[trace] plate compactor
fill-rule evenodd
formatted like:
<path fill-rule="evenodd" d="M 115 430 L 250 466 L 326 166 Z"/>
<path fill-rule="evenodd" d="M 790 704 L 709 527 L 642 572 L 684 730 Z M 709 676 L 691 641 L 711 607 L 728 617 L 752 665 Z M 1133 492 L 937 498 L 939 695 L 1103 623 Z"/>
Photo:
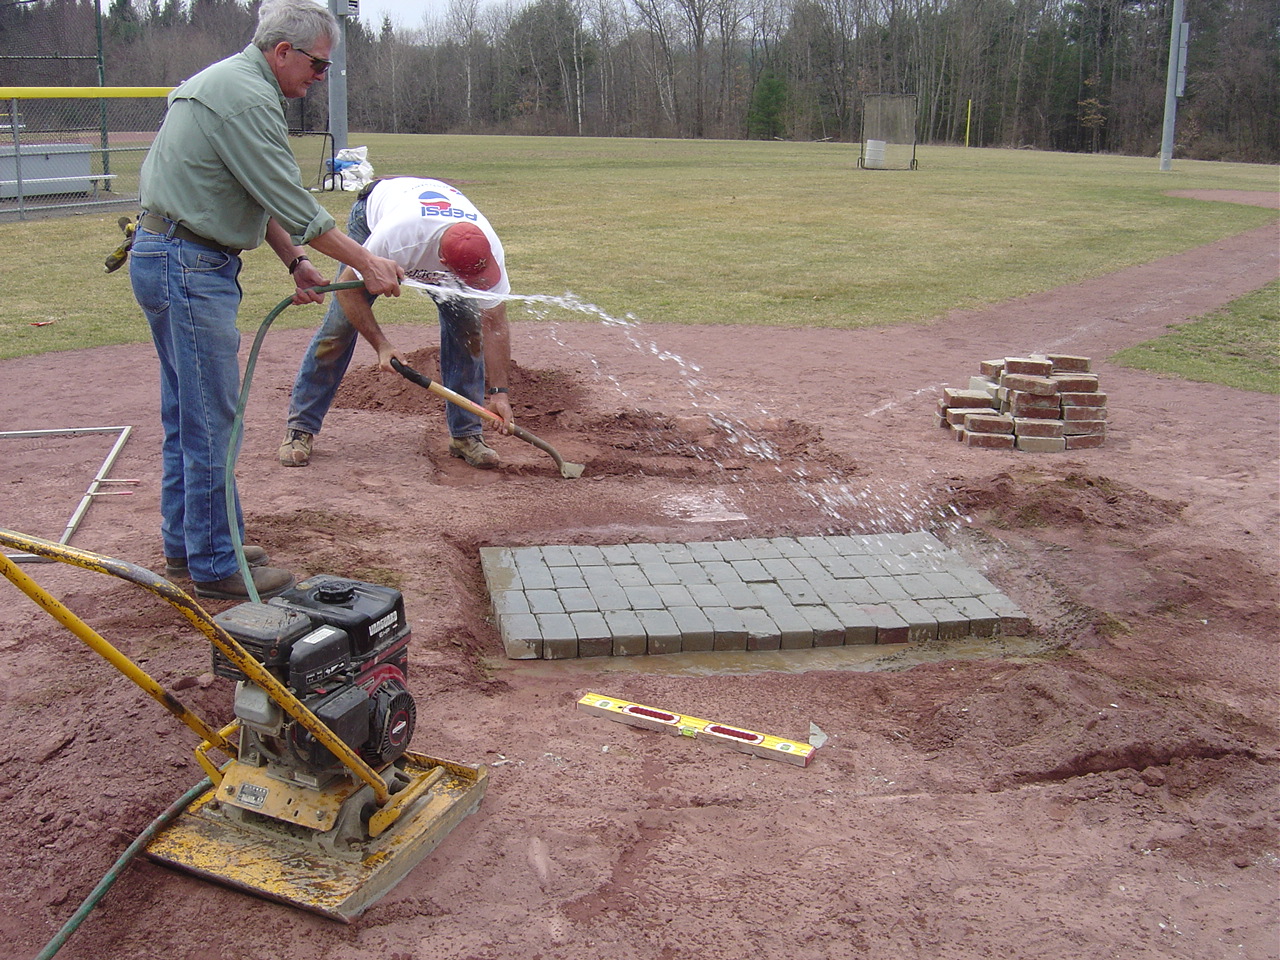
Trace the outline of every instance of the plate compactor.
<path fill-rule="evenodd" d="M 326 575 L 310 577 L 269 602 L 243 602 L 212 618 L 183 591 L 142 567 L 0 529 L 0 543 L 132 581 L 160 595 L 206 634 L 213 646 L 213 674 L 234 682 L 234 721 L 222 730 L 213 730 L 3 556 L 0 572 L 202 737 L 195 755 L 211 785 L 150 839 L 144 853 L 158 862 L 265 897 L 348 923 L 388 891 L 435 848 L 459 822 L 478 807 L 487 786 L 487 769 L 409 752 L 417 710 L 407 684 L 410 633 L 400 592 L 390 588 Z M 233 759 L 218 767 L 208 754 L 214 749 Z"/>

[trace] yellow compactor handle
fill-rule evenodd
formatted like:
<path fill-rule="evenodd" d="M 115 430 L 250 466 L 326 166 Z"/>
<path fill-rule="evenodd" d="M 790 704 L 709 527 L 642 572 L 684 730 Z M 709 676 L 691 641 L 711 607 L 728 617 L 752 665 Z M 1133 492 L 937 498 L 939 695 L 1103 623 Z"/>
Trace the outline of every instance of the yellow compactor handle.
<path fill-rule="evenodd" d="M 168 581 L 138 565 L 0 528 L 0 545 L 124 579 L 155 593 L 188 618 L 248 679 L 263 688 L 272 699 L 304 727 L 374 793 L 377 806 L 385 807 L 391 795 L 385 780 L 256 660 L 190 596 Z M 201 737 L 204 743 L 195 756 L 215 784 L 222 782 L 221 772 L 203 754 L 203 749 L 213 748 L 234 759 L 238 749 L 228 737 L 235 724 L 218 732 L 186 708 L 181 702 L 27 575 L 9 558 L 0 554 L 0 573 L 85 643 Z"/>

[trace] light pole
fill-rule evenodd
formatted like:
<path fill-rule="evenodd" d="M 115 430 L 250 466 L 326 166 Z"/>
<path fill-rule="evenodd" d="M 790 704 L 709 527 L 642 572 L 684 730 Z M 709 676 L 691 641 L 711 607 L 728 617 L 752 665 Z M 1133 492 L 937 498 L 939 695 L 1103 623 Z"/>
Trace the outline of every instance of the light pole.
<path fill-rule="evenodd" d="M 338 44 L 332 54 L 333 65 L 330 71 L 329 92 L 329 129 L 332 137 L 334 154 L 348 147 L 347 63 L 346 58 L 346 36 L 347 18 L 358 15 L 358 0 L 328 0 L 330 10 L 338 20 L 340 34 Z"/>
<path fill-rule="evenodd" d="M 1174 136 L 1177 100 L 1183 93 L 1182 82 L 1185 78 L 1185 66 L 1187 42 L 1187 24 L 1183 22 L 1185 0 L 1174 0 L 1172 18 L 1166 88 L 1162 142 L 1159 168 L 1162 172 L 1171 170 L 1174 144 Z"/>

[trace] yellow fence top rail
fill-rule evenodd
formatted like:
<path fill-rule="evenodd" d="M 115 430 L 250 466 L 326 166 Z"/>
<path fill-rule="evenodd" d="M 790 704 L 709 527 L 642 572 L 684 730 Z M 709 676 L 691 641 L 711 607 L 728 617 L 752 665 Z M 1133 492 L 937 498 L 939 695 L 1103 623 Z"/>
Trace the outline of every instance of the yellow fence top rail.
<path fill-rule="evenodd" d="M 52 86 L 36 87 L 8 86 L 0 88 L 0 100 L 51 98 L 88 98 L 93 99 L 106 98 L 147 97 L 165 96 L 175 88 L 171 87 L 122 87 L 108 86 L 56 87 Z"/>

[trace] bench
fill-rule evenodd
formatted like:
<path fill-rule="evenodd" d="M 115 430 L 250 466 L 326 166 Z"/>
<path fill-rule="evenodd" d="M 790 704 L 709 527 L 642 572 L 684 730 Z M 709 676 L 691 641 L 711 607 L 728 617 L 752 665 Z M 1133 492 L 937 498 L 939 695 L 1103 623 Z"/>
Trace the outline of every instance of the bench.
<path fill-rule="evenodd" d="M 16 199 L 18 195 L 18 187 L 21 183 L 23 197 L 27 197 L 77 193 L 97 197 L 99 193 L 99 184 L 103 190 L 109 191 L 111 181 L 117 178 L 117 174 L 90 174 L 65 177 L 44 177 L 16 179 L 0 179 L 0 199 Z M 64 184 L 69 188 L 61 191 L 51 185 Z"/>

